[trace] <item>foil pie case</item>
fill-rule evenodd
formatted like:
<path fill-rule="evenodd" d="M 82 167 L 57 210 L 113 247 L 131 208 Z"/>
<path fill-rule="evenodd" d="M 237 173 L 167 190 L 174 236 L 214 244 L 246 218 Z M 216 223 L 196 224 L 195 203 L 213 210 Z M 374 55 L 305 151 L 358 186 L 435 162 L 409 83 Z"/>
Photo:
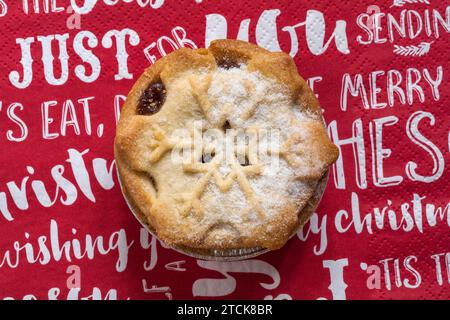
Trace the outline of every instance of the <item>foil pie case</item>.
<path fill-rule="evenodd" d="M 180 253 L 197 259 L 213 261 L 235 261 L 248 259 L 256 257 L 270 251 L 269 249 L 260 247 L 248 248 L 240 248 L 224 250 L 214 249 L 198 249 L 180 246 L 167 246 L 170 248 Z M 321 199 L 326 187 L 328 179 L 329 171 L 327 171 L 319 181 L 313 194 L 304 207 L 299 212 L 299 217 L 303 217 L 299 224 L 298 228 L 294 231 L 290 237 L 291 238 L 296 234 L 297 230 L 304 225 L 317 207 Z M 117 169 L 118 178 L 122 193 L 129 208 L 135 217 L 146 230 L 153 236 L 160 240 L 157 235 L 155 230 L 148 222 L 145 216 L 137 206 L 133 204 L 122 182 L 119 169 Z"/>

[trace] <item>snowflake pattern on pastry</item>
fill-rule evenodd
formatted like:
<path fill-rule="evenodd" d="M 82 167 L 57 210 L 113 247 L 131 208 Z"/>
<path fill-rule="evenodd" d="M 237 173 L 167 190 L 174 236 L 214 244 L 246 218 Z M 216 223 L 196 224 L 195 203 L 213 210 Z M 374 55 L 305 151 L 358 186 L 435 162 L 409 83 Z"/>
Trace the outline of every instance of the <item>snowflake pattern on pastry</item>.
<path fill-rule="evenodd" d="M 295 64 L 287 54 L 270 52 L 246 42 L 227 40 L 213 41 L 209 49 L 180 49 L 170 54 L 145 71 L 135 85 L 127 98 L 116 133 L 115 153 L 124 191 L 128 199 L 143 215 L 160 238 L 169 245 L 194 249 L 210 250 L 260 247 L 274 249 L 281 247 L 298 227 L 306 221 L 310 212 L 303 209 L 313 197 L 318 183 L 338 156 L 337 149 L 327 136 L 320 107 L 314 95 L 297 72 Z M 174 150 L 190 150 L 189 156 L 181 163 L 174 161 Z M 208 140 L 203 137 L 208 130 L 216 133 L 216 140 Z M 143 114 L 141 104 L 148 108 L 157 105 L 150 114 Z M 243 144 L 237 142 L 242 131 L 246 140 Z M 274 147 L 274 131 L 280 143 Z M 253 145 L 266 152 L 254 152 Z M 184 135 L 176 134 L 180 129 L 184 129 Z M 151 97 L 151 102 L 144 101 L 146 97 Z"/>

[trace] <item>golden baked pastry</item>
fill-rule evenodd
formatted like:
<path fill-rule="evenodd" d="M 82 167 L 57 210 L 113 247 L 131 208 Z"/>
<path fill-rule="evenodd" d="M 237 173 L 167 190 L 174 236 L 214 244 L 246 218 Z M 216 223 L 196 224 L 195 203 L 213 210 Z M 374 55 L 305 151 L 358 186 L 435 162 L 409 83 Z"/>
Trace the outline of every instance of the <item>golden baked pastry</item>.
<path fill-rule="evenodd" d="M 117 128 L 115 143 L 115 156 L 123 190 L 128 200 L 159 238 L 172 247 L 193 250 L 224 250 L 244 248 L 260 248 L 275 249 L 283 246 L 296 229 L 307 221 L 312 211 L 304 208 L 321 197 L 317 190 L 319 181 L 324 181 L 329 167 L 338 157 L 338 149 L 327 136 L 320 107 L 316 97 L 299 74 L 291 57 L 284 53 L 273 53 L 249 43 L 235 40 L 217 40 L 207 49 L 180 49 L 159 60 L 142 74 L 127 97 Z"/>

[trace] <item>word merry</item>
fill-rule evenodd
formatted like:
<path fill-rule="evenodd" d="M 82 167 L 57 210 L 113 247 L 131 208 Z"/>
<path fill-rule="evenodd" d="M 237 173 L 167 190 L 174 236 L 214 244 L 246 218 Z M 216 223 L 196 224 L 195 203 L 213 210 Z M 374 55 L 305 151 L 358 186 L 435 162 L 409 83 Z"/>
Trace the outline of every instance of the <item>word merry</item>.
<path fill-rule="evenodd" d="M 422 104 L 425 100 L 425 89 L 429 89 L 435 102 L 440 99 L 440 93 L 439 88 L 442 83 L 443 77 L 443 67 L 439 65 L 433 75 L 427 67 L 420 70 L 416 68 L 407 68 L 405 72 L 400 72 L 399 70 L 393 69 L 386 71 L 380 70 L 369 73 L 366 82 L 362 74 L 356 74 L 352 76 L 349 74 L 344 74 L 342 81 L 342 85 L 340 101 L 340 107 L 342 111 L 347 111 L 349 95 L 360 99 L 362 105 L 366 110 L 373 109 L 381 109 L 394 106 L 397 100 L 402 105 L 406 104 L 411 105 L 418 99 Z M 385 90 L 385 100 L 381 100 L 379 96 Z"/>
<path fill-rule="evenodd" d="M 157 56 L 150 52 L 156 48 L 159 55 L 159 57 L 164 57 L 169 53 L 180 48 L 185 47 L 196 49 L 198 48 L 194 41 L 188 38 L 185 29 L 179 26 L 175 26 L 171 31 L 171 36 L 163 35 L 153 42 L 143 50 L 146 57 L 152 64 L 156 62 Z M 170 48 L 170 52 L 167 51 L 167 44 Z"/>
<path fill-rule="evenodd" d="M 125 229 L 121 229 L 110 234 L 107 238 L 100 235 L 94 237 L 89 234 L 79 237 L 77 235 L 77 230 L 72 227 L 70 239 L 60 243 L 60 234 L 57 222 L 53 218 L 50 222 L 49 235 L 42 235 L 33 240 L 28 232 L 25 232 L 25 241 L 14 241 L 12 249 L 8 249 L 1 253 L 2 258 L 0 264 L 0 268 L 6 267 L 13 268 L 17 268 L 23 259 L 30 264 L 35 264 L 46 265 L 53 261 L 58 262 L 64 259 L 69 262 L 86 258 L 91 260 L 95 258 L 96 254 L 101 255 L 108 255 L 114 251 L 117 256 L 115 267 L 117 272 L 122 272 L 126 269 L 128 261 L 128 252 L 134 241 L 128 242 Z M 66 238 L 69 232 L 64 232 Z"/>
<path fill-rule="evenodd" d="M 23 38 L 17 38 L 16 43 L 20 46 L 21 54 L 20 64 L 22 65 L 22 75 L 16 70 L 10 72 L 9 77 L 11 84 L 20 89 L 28 88 L 34 78 L 33 69 L 32 45 L 38 40 L 42 54 L 41 60 L 43 65 L 44 77 L 48 84 L 55 86 L 59 86 L 65 84 L 69 77 L 69 63 L 70 57 L 67 49 L 68 47 L 69 33 Z M 101 71 L 101 66 L 100 59 L 91 51 L 98 46 L 99 42 L 98 38 L 91 31 L 80 31 L 75 36 L 72 43 L 74 51 L 83 62 L 83 64 L 77 65 L 73 68 L 75 76 L 85 83 L 91 83 L 95 81 L 99 78 Z M 115 55 L 117 63 L 117 74 L 114 76 L 115 80 L 132 79 L 133 75 L 128 72 L 128 59 L 127 44 L 133 46 L 137 46 L 140 41 L 139 35 L 132 29 L 125 28 L 121 30 L 110 30 L 105 33 L 101 41 L 102 48 L 112 48 L 115 42 Z M 54 59 L 59 63 L 59 75 L 55 75 Z M 59 48 L 59 56 L 55 59 L 52 48 L 55 46 Z"/>
<path fill-rule="evenodd" d="M 446 18 L 444 19 L 441 14 L 436 8 L 431 11 L 426 9 L 422 14 L 415 10 L 402 10 L 398 18 L 392 14 L 379 12 L 371 14 L 366 13 L 360 14 L 357 18 L 357 24 L 366 34 L 366 38 L 360 35 L 356 37 L 357 42 L 363 45 L 373 44 L 382 44 L 388 41 L 392 43 L 396 41 L 396 37 L 403 38 L 414 39 L 421 35 L 429 37 L 433 35 L 436 39 L 440 37 L 439 27 L 442 27 L 445 32 L 450 33 L 450 5 L 446 9 Z"/>

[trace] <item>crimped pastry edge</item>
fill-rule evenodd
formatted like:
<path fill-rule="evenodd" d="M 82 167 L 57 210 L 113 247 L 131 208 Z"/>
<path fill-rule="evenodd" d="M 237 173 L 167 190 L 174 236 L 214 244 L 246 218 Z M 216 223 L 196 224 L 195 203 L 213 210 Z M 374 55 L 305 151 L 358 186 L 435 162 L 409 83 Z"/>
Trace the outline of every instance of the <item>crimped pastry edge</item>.
<path fill-rule="evenodd" d="M 256 257 L 274 250 L 260 247 L 248 248 L 222 249 L 207 249 L 191 248 L 186 246 L 170 245 L 164 244 L 174 250 L 185 255 L 198 259 L 212 261 L 235 261 L 244 260 Z M 296 234 L 299 229 L 303 227 L 312 215 L 319 204 L 327 185 L 329 174 L 329 169 L 319 181 L 313 194 L 302 209 L 298 213 L 298 225 L 291 234 L 289 238 L 290 239 Z M 142 226 L 154 237 L 161 241 L 158 237 L 154 228 L 150 225 L 146 216 L 142 213 L 137 205 L 133 203 L 132 198 L 128 196 L 128 192 L 122 182 L 119 166 L 116 166 L 116 171 L 120 187 L 126 203 L 132 213 Z"/>
<path fill-rule="evenodd" d="M 271 78 L 277 78 L 280 74 L 287 77 L 285 81 L 293 87 L 292 92 L 296 92 L 294 95 L 301 107 L 311 112 L 317 119 L 324 123 L 320 110 L 320 106 L 312 91 L 298 73 L 295 65 L 290 57 L 284 53 L 269 53 L 265 50 L 245 42 L 232 40 L 221 40 L 212 43 L 210 49 L 198 49 L 197 52 L 204 50 L 212 50 L 227 51 L 239 54 L 246 54 L 246 50 L 253 52 L 270 54 L 271 59 L 278 61 L 279 68 L 271 69 L 270 67 L 265 71 L 271 73 Z M 163 58 L 147 69 L 143 74 L 136 82 L 129 94 L 125 103 L 122 116 L 118 126 L 118 132 L 122 132 L 122 136 L 129 122 L 130 113 L 140 95 L 141 90 L 154 78 L 158 77 L 163 67 L 168 61 Z M 135 189 L 126 198 L 131 199 L 136 198 L 136 191 L 140 191 L 138 184 L 138 175 L 129 165 L 123 157 L 122 150 L 118 150 L 117 145 L 117 136 L 116 134 L 115 151 L 115 155 L 117 166 L 123 177 L 122 185 L 128 185 Z M 288 237 L 292 230 L 298 230 L 298 225 L 302 225 L 308 220 L 309 216 L 300 215 L 300 219 L 294 223 L 290 223 L 289 228 L 281 238 L 281 234 L 277 239 L 271 239 L 274 241 L 272 249 L 276 249 L 282 246 L 287 241 Z M 152 204 L 150 197 L 142 195 L 142 192 L 138 192 L 141 206 L 151 206 Z M 324 172 L 313 179 L 317 186 L 310 191 L 312 195 L 310 199 L 314 197 L 315 191 L 324 175 Z M 213 250 L 236 250 L 234 249 L 228 249 L 218 246 L 213 249 L 193 249 L 197 252 L 203 253 Z M 190 55 L 189 51 L 181 49 L 180 55 Z M 309 201 L 306 197 L 303 209 L 309 206 Z M 251 242 L 244 245 L 249 248 L 255 248 Z M 329 158 L 331 156 L 331 152 L 336 150 L 327 150 Z M 334 151 L 333 158 L 337 158 L 337 153 Z M 290 215 L 294 217 L 295 211 L 291 211 Z M 187 243 L 186 248 L 193 250 Z M 130 179 L 137 181 L 130 184 Z M 138 208 L 137 204 L 133 203 L 134 208 Z M 324 171 L 326 176 L 329 168 Z M 168 76 L 174 76 L 170 71 Z M 280 211 L 280 217 L 284 216 Z M 147 216 L 145 220 L 149 220 Z M 261 63 L 257 61 L 256 64 Z"/>

